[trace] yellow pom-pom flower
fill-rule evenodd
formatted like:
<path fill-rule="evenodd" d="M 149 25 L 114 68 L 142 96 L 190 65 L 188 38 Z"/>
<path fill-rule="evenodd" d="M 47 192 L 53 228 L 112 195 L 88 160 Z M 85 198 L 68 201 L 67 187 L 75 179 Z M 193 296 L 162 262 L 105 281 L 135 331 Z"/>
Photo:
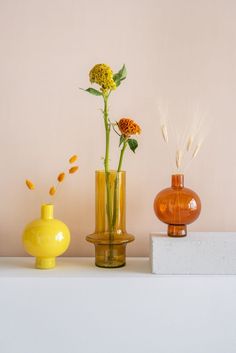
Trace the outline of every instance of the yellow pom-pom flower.
<path fill-rule="evenodd" d="M 72 164 L 77 161 L 78 157 L 77 155 L 73 155 L 69 160 L 69 163 Z"/>
<path fill-rule="evenodd" d="M 28 189 L 33 190 L 35 189 L 35 186 L 32 181 L 31 181 L 27 179 L 25 182 L 26 182 L 26 187 L 27 185 Z"/>
<path fill-rule="evenodd" d="M 56 188 L 53 186 L 52 186 L 49 191 L 49 193 L 51 196 L 55 195 L 56 191 Z"/>
<path fill-rule="evenodd" d="M 75 167 L 71 167 L 69 170 L 70 175 L 71 174 L 75 173 L 78 169 L 80 167 L 76 166 L 73 166 Z"/>
<path fill-rule="evenodd" d="M 58 182 L 63 182 L 63 181 L 65 178 L 65 173 L 63 172 L 59 174 L 57 178 Z"/>
<path fill-rule="evenodd" d="M 131 119 L 129 118 L 121 118 L 117 124 L 122 135 L 126 136 L 124 137 L 130 137 L 128 136 L 139 134 L 141 133 L 141 129 L 138 124 Z"/>
<path fill-rule="evenodd" d="M 111 68 L 108 65 L 104 64 L 98 64 L 94 66 L 89 73 L 90 82 L 92 83 L 96 83 L 101 87 L 101 91 L 105 93 L 106 92 L 109 90 L 113 90 L 116 89 L 116 84 L 114 80 L 113 79 L 113 72 Z"/>

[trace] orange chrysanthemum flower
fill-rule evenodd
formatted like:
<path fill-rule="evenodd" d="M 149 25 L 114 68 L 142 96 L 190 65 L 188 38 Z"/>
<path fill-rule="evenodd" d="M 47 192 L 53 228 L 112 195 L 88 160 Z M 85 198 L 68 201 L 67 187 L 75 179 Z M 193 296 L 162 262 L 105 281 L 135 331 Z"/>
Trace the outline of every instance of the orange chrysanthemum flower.
<path fill-rule="evenodd" d="M 140 134 L 141 133 L 141 129 L 138 124 L 131 119 L 129 118 L 123 118 L 117 123 L 120 131 L 125 137 L 128 137 L 132 135 Z"/>
<path fill-rule="evenodd" d="M 75 167 L 71 167 L 69 170 L 70 175 L 71 174 L 75 173 L 78 169 L 80 167 L 76 166 L 73 166 Z"/>
<path fill-rule="evenodd" d="M 78 157 L 77 155 L 73 155 L 69 160 L 69 163 L 72 164 L 77 161 Z"/>
<path fill-rule="evenodd" d="M 62 182 L 65 178 L 65 173 L 63 172 L 59 174 L 57 178 L 58 182 Z"/>
<path fill-rule="evenodd" d="M 56 191 L 56 188 L 53 186 L 52 186 L 49 191 L 49 193 L 51 196 L 55 195 Z"/>
<path fill-rule="evenodd" d="M 31 183 L 31 181 L 27 179 L 25 182 L 26 182 L 26 186 L 31 190 L 34 190 L 35 189 L 35 185 L 34 185 L 32 181 Z"/>

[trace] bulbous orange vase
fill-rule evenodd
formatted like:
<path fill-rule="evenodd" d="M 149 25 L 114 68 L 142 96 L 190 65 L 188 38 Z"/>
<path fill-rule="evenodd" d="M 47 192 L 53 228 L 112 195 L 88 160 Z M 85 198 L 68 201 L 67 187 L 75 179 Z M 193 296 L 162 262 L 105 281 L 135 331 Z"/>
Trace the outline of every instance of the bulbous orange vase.
<path fill-rule="evenodd" d="M 158 193 L 154 201 L 154 210 L 156 215 L 160 220 L 168 225 L 168 236 L 173 237 L 183 237 L 187 235 L 187 225 L 195 221 L 198 217 L 201 211 L 201 202 L 199 196 L 195 192 L 190 189 L 184 187 L 184 174 L 176 174 L 172 176 L 172 180 L 171 187 L 165 189 Z"/>

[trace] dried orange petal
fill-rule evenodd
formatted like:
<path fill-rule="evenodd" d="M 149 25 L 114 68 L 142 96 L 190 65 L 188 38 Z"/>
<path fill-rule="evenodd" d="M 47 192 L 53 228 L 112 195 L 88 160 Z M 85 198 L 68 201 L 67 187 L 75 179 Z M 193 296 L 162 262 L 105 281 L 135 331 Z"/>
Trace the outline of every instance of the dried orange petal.
<path fill-rule="evenodd" d="M 80 167 L 76 166 L 73 166 L 75 167 L 71 167 L 69 170 L 70 175 L 71 174 L 75 173 L 78 169 Z"/>
<path fill-rule="evenodd" d="M 65 177 L 65 173 L 63 172 L 59 174 L 57 178 L 58 182 L 62 182 L 63 181 Z"/>
<path fill-rule="evenodd" d="M 27 179 L 26 181 L 25 181 L 27 186 L 30 190 L 34 190 L 35 189 L 35 185 L 34 185 L 32 181 L 31 183 L 31 181 Z"/>
<path fill-rule="evenodd" d="M 69 160 L 69 164 L 70 162 L 71 164 L 77 161 L 78 157 L 77 155 L 73 155 Z"/>
<path fill-rule="evenodd" d="M 49 193 L 52 197 L 56 192 L 56 188 L 53 186 L 52 186 L 49 191 Z"/>

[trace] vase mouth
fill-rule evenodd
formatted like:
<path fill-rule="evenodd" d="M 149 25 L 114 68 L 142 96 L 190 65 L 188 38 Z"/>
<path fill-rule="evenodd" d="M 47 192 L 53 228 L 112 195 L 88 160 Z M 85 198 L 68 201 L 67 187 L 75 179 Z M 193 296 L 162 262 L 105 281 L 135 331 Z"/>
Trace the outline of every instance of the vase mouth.
<path fill-rule="evenodd" d="M 41 218 L 44 219 L 53 219 L 53 215 L 54 205 L 52 204 L 43 204 L 41 207 Z"/>

